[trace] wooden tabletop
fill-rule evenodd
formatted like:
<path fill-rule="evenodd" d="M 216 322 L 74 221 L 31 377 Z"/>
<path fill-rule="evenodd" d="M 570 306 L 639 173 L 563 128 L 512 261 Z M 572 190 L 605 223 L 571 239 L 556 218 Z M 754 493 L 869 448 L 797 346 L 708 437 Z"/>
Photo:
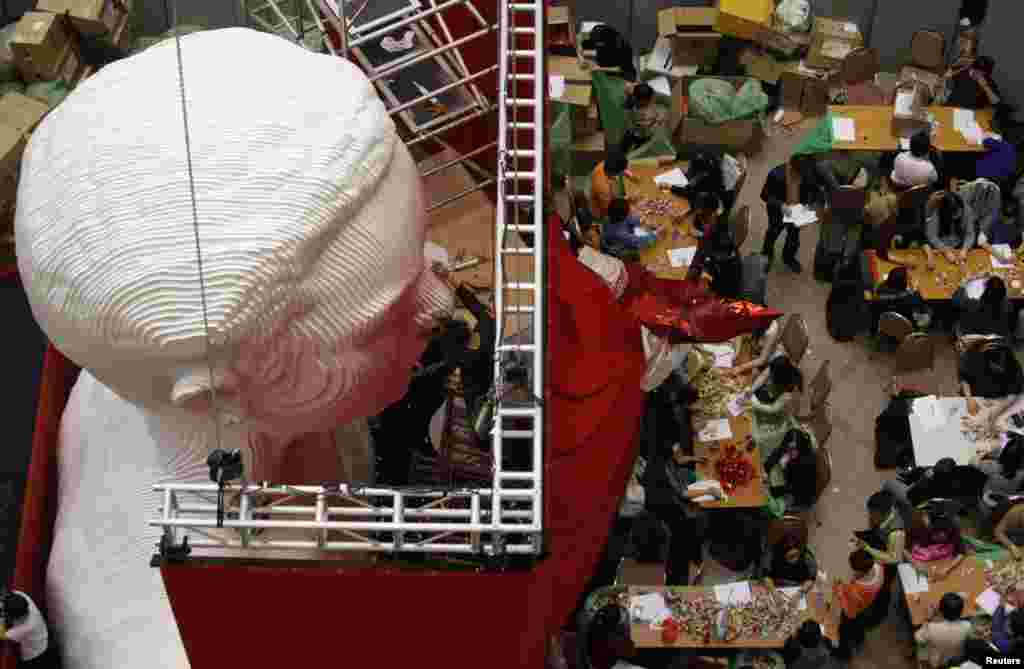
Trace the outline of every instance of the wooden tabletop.
<path fill-rule="evenodd" d="M 834 105 L 827 109 L 837 117 L 851 118 L 855 121 L 856 142 L 833 141 L 833 149 L 840 150 L 883 151 L 896 151 L 900 149 L 899 138 L 894 131 L 892 105 L 878 106 Z M 932 143 L 939 151 L 970 152 L 984 152 L 984 145 L 968 144 L 963 135 L 956 130 L 953 121 L 955 108 L 949 107 L 929 107 L 927 111 L 933 114 L 939 125 L 932 134 Z M 992 132 L 992 110 L 985 110 L 975 110 L 975 116 L 983 131 Z"/>
<path fill-rule="evenodd" d="M 635 210 L 641 200 L 667 200 L 674 203 L 678 216 L 650 216 L 643 221 L 646 228 L 659 230 L 658 242 L 641 253 L 641 260 L 660 278 L 684 280 L 689 267 L 673 268 L 666 253 L 672 249 L 698 246 L 689 217 L 684 219 L 682 215 L 689 211 L 689 204 L 686 199 L 672 195 L 669 191 L 661 191 L 654 181 L 654 177 L 669 172 L 678 167 L 685 172 L 689 162 L 674 162 L 658 165 L 635 161 L 630 163 L 630 170 L 635 180 L 625 179 L 627 195 L 636 199 L 632 206 Z"/>
<path fill-rule="evenodd" d="M 872 274 L 873 283 L 876 288 L 900 262 L 914 265 L 908 269 L 911 283 L 926 301 L 943 301 L 950 300 L 953 294 L 968 277 L 986 273 L 1001 276 L 1006 283 L 1009 299 L 1024 299 L 1024 264 L 1015 258 L 1015 265 L 1013 269 L 993 269 L 990 254 L 983 249 L 975 249 L 969 252 L 965 266 L 957 266 L 950 263 L 939 253 L 933 253 L 936 270 L 929 270 L 925 264 L 925 252 L 920 249 L 889 251 L 890 260 L 880 259 L 873 250 L 865 251 Z M 867 299 L 873 299 L 874 295 L 869 295 Z"/>
<path fill-rule="evenodd" d="M 916 627 L 928 622 L 931 609 L 937 606 L 942 596 L 948 592 L 960 593 L 965 603 L 963 618 L 971 618 L 978 610 L 976 600 L 979 595 L 988 588 L 986 580 L 986 561 L 969 555 L 944 580 L 937 580 L 935 575 L 940 569 L 945 570 L 953 560 L 946 560 L 929 563 L 927 567 L 928 591 L 918 594 L 905 594 L 913 625 Z"/>
<path fill-rule="evenodd" d="M 730 641 L 710 641 L 706 644 L 703 639 L 696 639 L 688 637 L 683 629 L 674 644 L 665 644 L 662 639 L 661 630 L 644 623 L 631 623 L 630 627 L 632 640 L 637 648 L 696 648 L 719 649 L 778 649 L 784 646 L 786 637 L 775 638 L 737 639 Z M 812 619 L 818 621 L 825 629 L 825 636 L 834 641 L 838 641 L 838 615 L 839 607 L 832 607 L 828 599 L 820 609 L 813 592 L 806 596 L 808 608 L 800 612 L 801 620 Z M 656 592 L 672 592 L 688 599 L 696 599 L 703 596 L 714 596 L 714 587 L 676 587 L 664 586 L 638 587 L 634 586 L 629 589 L 629 597 Z M 759 582 L 751 582 L 752 592 L 764 591 L 767 587 Z"/>
<path fill-rule="evenodd" d="M 728 418 L 732 436 L 729 440 L 712 442 L 701 442 L 696 436 L 709 420 L 694 413 L 693 425 L 694 435 L 694 456 L 707 458 L 706 463 L 700 463 L 695 467 L 699 480 L 718 480 L 716 465 L 727 445 L 735 445 L 738 450 L 746 454 L 754 468 L 754 475 L 750 482 L 737 489 L 725 500 L 718 500 L 700 503 L 703 508 L 759 508 L 767 503 L 761 452 L 755 443 L 752 450 L 747 451 L 747 437 L 751 435 L 752 427 L 752 415 L 749 409 L 738 416 L 725 415 L 720 418 Z M 735 360 L 734 365 L 743 364 L 751 359 L 748 337 L 740 337 L 739 352 Z M 752 380 L 752 371 L 747 371 L 740 377 L 748 387 Z"/>

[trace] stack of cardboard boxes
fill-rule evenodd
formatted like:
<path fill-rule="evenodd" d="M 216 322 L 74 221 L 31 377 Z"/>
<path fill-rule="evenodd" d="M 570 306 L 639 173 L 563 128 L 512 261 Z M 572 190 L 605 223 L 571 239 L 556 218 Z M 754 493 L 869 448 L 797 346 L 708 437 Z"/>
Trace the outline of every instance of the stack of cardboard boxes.
<path fill-rule="evenodd" d="M 35 10 L 26 12 L 18 23 L 10 47 L 20 77 L 27 83 L 46 81 L 62 81 L 71 88 L 93 71 L 82 59 L 83 40 L 103 40 L 126 50 L 130 36 L 128 29 L 130 5 L 123 0 L 39 0 Z M 30 135 L 50 110 L 47 103 L 25 95 L 10 93 L 0 97 L 0 247 L 8 247 L 13 244 L 13 222 L 21 160 Z"/>

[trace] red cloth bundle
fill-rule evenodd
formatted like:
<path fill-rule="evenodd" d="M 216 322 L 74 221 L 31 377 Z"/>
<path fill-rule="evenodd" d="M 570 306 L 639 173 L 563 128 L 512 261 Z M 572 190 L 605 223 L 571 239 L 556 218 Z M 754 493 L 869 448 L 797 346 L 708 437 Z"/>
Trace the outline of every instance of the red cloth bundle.
<path fill-rule="evenodd" d="M 766 328 L 784 312 L 741 301 L 723 300 L 697 281 L 664 280 L 656 278 L 641 265 L 631 263 L 627 268 L 629 275 L 629 286 L 621 301 L 629 312 L 641 323 L 656 334 L 667 337 L 674 342 L 714 343 L 727 341 L 739 335 Z"/>

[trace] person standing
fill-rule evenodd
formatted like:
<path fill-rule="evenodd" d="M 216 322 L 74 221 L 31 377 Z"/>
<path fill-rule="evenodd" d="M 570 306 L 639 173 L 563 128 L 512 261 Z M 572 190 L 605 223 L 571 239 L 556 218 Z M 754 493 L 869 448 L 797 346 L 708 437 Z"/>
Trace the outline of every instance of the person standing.
<path fill-rule="evenodd" d="M 800 203 L 809 205 L 822 202 L 828 193 L 837 186 L 836 178 L 828 167 L 820 164 L 813 156 L 800 155 L 792 157 L 788 163 L 776 167 L 769 172 L 760 197 L 765 204 L 768 220 L 768 226 L 761 253 L 769 260 L 769 270 L 774 259 L 774 250 L 777 239 L 785 232 L 786 239 L 783 251 L 783 263 L 795 273 L 802 273 L 802 266 L 797 258 L 800 242 L 800 229 L 793 224 L 785 222 L 785 214 L 790 205 Z"/>
<path fill-rule="evenodd" d="M 60 666 L 56 651 L 50 644 L 46 622 L 38 608 L 28 595 L 15 589 L 3 598 L 4 612 L 3 628 L 0 632 L 1 638 L 18 644 L 21 661 L 20 666 L 44 669 L 55 668 Z"/>

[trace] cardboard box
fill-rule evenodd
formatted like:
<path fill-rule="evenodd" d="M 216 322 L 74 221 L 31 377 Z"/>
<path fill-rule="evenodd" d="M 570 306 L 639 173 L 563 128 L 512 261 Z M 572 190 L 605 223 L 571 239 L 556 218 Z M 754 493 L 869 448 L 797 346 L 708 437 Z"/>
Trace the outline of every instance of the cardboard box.
<path fill-rule="evenodd" d="M 595 168 L 597 164 L 605 159 L 606 153 L 605 137 L 603 133 L 599 133 L 576 139 L 572 145 L 571 150 L 573 162 L 573 174 L 588 174 Z"/>
<path fill-rule="evenodd" d="M 675 135 L 676 142 L 681 145 L 696 145 L 717 146 L 738 149 L 748 146 L 757 136 L 760 125 L 758 119 L 745 119 L 729 121 L 722 124 L 711 124 L 700 118 L 689 114 L 687 97 L 690 85 L 697 77 L 688 77 L 681 80 L 682 110 L 682 117 Z M 745 77 L 714 77 L 729 82 L 738 90 L 749 79 Z"/>
<path fill-rule="evenodd" d="M 848 20 L 827 18 L 815 18 L 811 39 L 811 46 L 806 60 L 809 66 L 834 69 L 838 68 L 847 54 L 863 45 L 863 38 L 856 23 Z"/>
<path fill-rule="evenodd" d="M 574 17 L 572 7 L 568 5 L 548 6 L 547 13 L 547 22 L 548 28 L 547 41 L 549 53 L 567 56 L 576 56 L 577 42 Z"/>
<path fill-rule="evenodd" d="M 740 39 L 757 43 L 786 55 L 792 55 L 802 48 L 810 44 L 810 35 L 802 33 L 789 33 L 774 26 L 775 0 L 719 0 L 719 11 L 715 27 L 719 33 Z"/>
<path fill-rule="evenodd" d="M 805 76 L 795 71 L 786 71 L 780 77 L 780 107 L 783 111 L 783 115 L 779 122 L 786 126 L 793 125 L 806 117 L 824 115 L 827 111 L 829 99 L 829 90 L 827 81 L 814 77 Z"/>
<path fill-rule="evenodd" d="M 22 132 L 16 129 L 0 125 L 0 177 L 5 176 L 16 175 L 20 168 L 21 159 L 27 144 L 27 136 Z"/>
<path fill-rule="evenodd" d="M 69 13 L 74 27 L 84 35 L 103 35 L 114 32 L 128 12 L 127 6 L 119 0 L 38 0 L 35 10 L 62 14 Z"/>
<path fill-rule="evenodd" d="M 719 10 L 712 8 L 679 7 L 659 11 L 658 16 L 658 37 L 667 39 L 671 52 L 671 68 L 666 68 L 664 63 L 651 63 L 652 66 L 658 66 L 663 71 L 669 71 L 673 68 L 712 65 L 717 57 L 721 35 L 714 30 Z M 655 53 L 660 53 L 656 45 Z"/>
<path fill-rule="evenodd" d="M 28 82 L 52 79 L 65 60 L 68 46 L 72 44 L 73 39 L 67 29 L 66 18 L 55 14 L 44 12 L 27 12 L 17 24 L 10 46 L 16 67 L 24 80 Z"/>
<path fill-rule="evenodd" d="M 9 93 L 0 97 L 0 125 L 19 131 L 25 134 L 31 133 L 38 125 L 49 111 L 48 105 L 40 100 L 18 93 Z"/>

